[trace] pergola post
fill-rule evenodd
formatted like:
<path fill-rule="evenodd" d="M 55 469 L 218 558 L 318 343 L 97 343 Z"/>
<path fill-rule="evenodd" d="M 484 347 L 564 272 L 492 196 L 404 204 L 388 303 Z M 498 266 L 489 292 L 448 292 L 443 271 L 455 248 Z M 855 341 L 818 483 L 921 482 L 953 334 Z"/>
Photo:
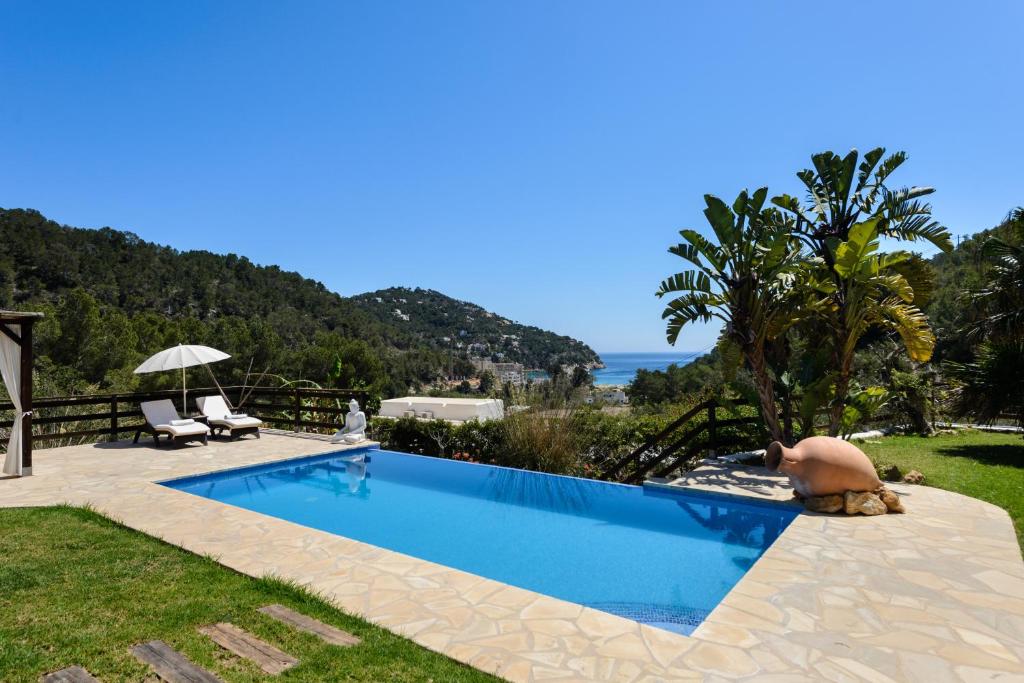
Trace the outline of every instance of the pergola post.
<path fill-rule="evenodd" d="M 33 388 L 33 367 L 32 330 L 34 321 L 42 317 L 42 313 L 21 312 L 0 310 L 0 332 L 12 341 L 19 349 L 18 390 L 17 402 L 21 408 L 21 414 L 14 416 L 13 423 L 21 422 L 21 476 L 32 475 L 33 438 L 32 434 Z M 12 326 L 16 326 L 17 332 Z"/>
<path fill-rule="evenodd" d="M 21 395 L 20 400 L 23 412 L 22 423 L 22 473 L 24 477 L 32 474 L 32 457 L 33 447 L 32 424 L 33 379 L 32 375 L 33 365 L 32 330 L 34 320 L 30 318 L 21 323 L 21 352 L 20 375 Z"/>

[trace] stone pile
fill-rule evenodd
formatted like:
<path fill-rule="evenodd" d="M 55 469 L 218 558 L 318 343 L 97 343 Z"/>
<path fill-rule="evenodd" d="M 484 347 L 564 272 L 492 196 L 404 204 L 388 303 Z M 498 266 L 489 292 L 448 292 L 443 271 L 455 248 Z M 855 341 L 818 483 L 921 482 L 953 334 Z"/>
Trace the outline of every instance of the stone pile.
<path fill-rule="evenodd" d="M 861 514 L 870 516 L 885 514 L 889 512 L 901 513 L 906 512 L 899 497 L 896 493 L 884 487 L 871 491 L 847 491 L 843 494 L 837 494 L 803 498 L 804 508 L 811 512 L 832 513 L 844 512 L 849 515 Z"/>

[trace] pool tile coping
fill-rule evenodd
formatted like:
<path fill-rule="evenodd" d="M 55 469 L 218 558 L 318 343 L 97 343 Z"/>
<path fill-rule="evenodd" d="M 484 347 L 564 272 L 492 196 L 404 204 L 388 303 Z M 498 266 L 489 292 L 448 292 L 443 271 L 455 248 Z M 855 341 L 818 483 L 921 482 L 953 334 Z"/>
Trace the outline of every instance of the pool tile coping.
<path fill-rule="evenodd" d="M 171 451 L 123 442 L 37 451 L 34 477 L 0 481 L 0 506 L 87 503 L 131 527 L 195 552 L 214 555 L 222 564 L 252 576 L 272 574 L 310 586 L 343 609 L 465 663 L 513 681 L 830 680 L 919 680 L 926 681 L 1024 680 L 1024 563 L 1007 513 L 982 501 L 927 487 L 896 487 L 910 513 L 873 518 L 800 514 L 695 632 L 687 637 L 402 554 L 172 489 L 154 482 L 330 452 L 361 448 L 267 434 L 260 440 L 221 442 Z M 790 498 L 783 479 L 755 471 L 753 486 L 747 469 L 710 464 L 664 486 L 776 501 Z"/>

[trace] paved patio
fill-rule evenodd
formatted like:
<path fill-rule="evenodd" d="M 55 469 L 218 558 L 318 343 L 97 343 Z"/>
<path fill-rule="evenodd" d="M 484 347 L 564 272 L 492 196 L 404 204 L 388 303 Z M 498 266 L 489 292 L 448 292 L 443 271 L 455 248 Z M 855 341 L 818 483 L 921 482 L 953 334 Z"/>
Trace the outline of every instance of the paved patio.
<path fill-rule="evenodd" d="M 266 433 L 260 441 L 218 442 L 171 451 L 123 442 L 36 451 L 34 477 L 0 481 L 0 506 L 29 506 L 62 503 L 87 504 L 131 527 L 194 551 L 214 555 L 225 565 L 254 576 L 271 573 L 309 585 L 346 610 L 408 637 L 417 643 L 513 681 L 666 681 L 670 680 L 843 681 L 1024 681 L 1024 565 L 1010 520 L 1004 511 L 981 501 L 927 487 L 898 486 L 909 514 L 867 518 L 801 514 L 689 638 L 397 553 L 160 486 L 153 481 L 342 449 L 320 441 Z M 716 493 L 779 500 L 790 496 L 783 482 L 771 472 L 710 465 L 666 486 L 688 486 Z"/>

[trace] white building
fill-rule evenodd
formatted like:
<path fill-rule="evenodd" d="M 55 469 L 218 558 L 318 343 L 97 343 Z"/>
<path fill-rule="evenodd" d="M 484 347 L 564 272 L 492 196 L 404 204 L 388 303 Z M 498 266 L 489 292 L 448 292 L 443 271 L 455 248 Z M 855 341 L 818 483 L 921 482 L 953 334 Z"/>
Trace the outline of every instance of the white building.
<path fill-rule="evenodd" d="M 455 423 L 459 423 L 474 420 L 484 421 L 504 418 L 504 403 L 499 399 L 469 398 L 409 397 L 381 400 L 381 407 L 377 417 L 394 418 L 411 417 L 428 420 L 439 419 Z"/>
<path fill-rule="evenodd" d="M 609 390 L 595 390 L 585 398 L 585 402 L 589 404 L 600 402 L 612 405 L 622 405 L 628 403 L 628 397 L 623 389 L 611 389 Z"/>
<path fill-rule="evenodd" d="M 500 384 L 510 383 L 514 386 L 523 386 L 526 382 L 526 371 L 524 366 L 519 363 L 514 363 L 494 362 L 484 359 L 473 359 L 472 361 L 478 372 L 481 374 L 488 372 L 492 373 Z M 494 354 L 499 356 L 502 354 Z"/>

